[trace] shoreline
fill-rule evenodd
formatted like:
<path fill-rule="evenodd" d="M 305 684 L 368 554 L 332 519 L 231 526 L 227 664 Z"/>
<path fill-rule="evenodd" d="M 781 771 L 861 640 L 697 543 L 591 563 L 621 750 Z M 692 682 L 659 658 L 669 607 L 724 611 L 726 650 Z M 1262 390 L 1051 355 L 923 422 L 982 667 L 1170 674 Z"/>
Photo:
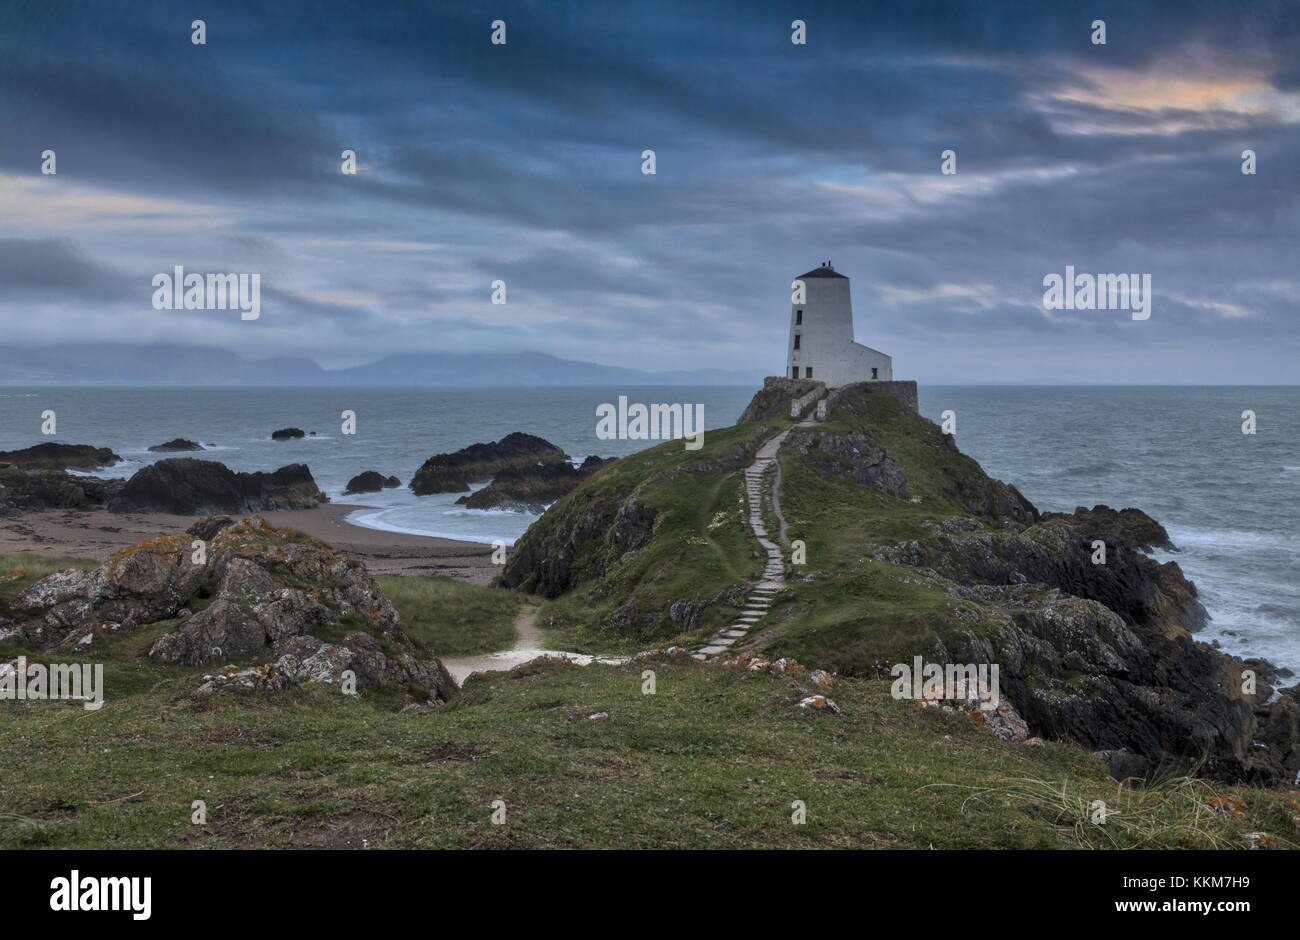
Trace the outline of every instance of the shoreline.
<path fill-rule="evenodd" d="M 491 561 L 491 544 L 431 536 L 387 531 L 348 523 L 345 517 L 355 510 L 370 508 L 346 503 L 325 503 L 313 509 L 258 512 L 276 527 L 296 529 L 328 543 L 340 553 L 361 559 L 373 575 L 436 574 L 487 585 L 498 571 Z M 0 553 L 29 552 L 44 556 L 90 558 L 101 562 L 116 550 L 159 535 L 181 533 L 204 515 L 177 515 L 158 513 L 113 513 L 101 510 L 49 510 L 0 516 Z"/>

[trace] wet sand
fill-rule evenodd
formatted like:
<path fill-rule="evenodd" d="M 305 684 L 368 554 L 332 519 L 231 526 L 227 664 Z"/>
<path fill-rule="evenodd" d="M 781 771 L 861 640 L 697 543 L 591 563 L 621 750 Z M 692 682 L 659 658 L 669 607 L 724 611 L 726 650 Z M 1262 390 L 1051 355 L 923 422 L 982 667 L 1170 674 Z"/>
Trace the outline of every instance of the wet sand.
<path fill-rule="evenodd" d="M 392 575 L 411 574 L 438 574 L 486 585 L 500 569 L 491 563 L 492 546 L 481 543 L 376 530 L 347 524 L 342 517 L 361 507 L 345 504 L 326 504 L 310 510 L 285 510 L 260 513 L 276 527 L 297 529 L 328 543 L 337 550 L 362 560 L 372 573 Z M 49 510 L 0 517 L 0 553 L 30 551 L 48 557 L 54 556 L 104 559 L 118 549 L 161 534 L 181 533 L 201 517 L 148 513 L 112 513 L 105 511 Z"/>

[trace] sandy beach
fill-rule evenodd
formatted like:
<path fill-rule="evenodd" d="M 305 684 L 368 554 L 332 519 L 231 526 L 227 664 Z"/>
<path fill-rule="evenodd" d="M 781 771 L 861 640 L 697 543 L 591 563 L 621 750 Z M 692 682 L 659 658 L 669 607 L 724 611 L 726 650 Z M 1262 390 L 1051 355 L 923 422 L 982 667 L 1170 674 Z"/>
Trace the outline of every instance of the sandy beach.
<path fill-rule="evenodd" d="M 491 563 L 492 546 L 474 542 L 375 530 L 349 524 L 343 518 L 359 506 L 345 504 L 326 504 L 310 510 L 286 510 L 261 513 L 275 526 L 300 530 L 324 541 L 345 554 L 361 559 L 373 574 L 438 574 L 486 585 L 498 570 Z M 114 513 L 106 511 L 51 510 L 0 517 L 0 553 L 30 551 L 43 555 L 103 559 L 118 549 L 158 535 L 183 532 L 201 517 L 147 513 Z"/>

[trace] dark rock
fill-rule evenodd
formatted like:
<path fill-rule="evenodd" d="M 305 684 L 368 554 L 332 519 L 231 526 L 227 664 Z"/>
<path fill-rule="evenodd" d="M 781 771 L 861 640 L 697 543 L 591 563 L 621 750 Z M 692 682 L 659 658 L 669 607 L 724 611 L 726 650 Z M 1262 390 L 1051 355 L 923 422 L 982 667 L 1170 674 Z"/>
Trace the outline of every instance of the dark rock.
<path fill-rule="evenodd" d="M 313 508 L 328 499 L 317 487 L 305 464 L 288 465 L 270 473 L 236 473 L 219 462 L 184 458 L 172 458 L 159 461 L 136 472 L 108 505 L 113 512 L 160 512 L 187 515 L 206 513 L 236 513 L 283 509 Z"/>
<path fill-rule="evenodd" d="M 578 469 L 583 476 L 589 475 L 616 461 L 618 458 L 604 458 L 594 455 L 589 455 L 584 460 Z"/>
<path fill-rule="evenodd" d="M 203 446 L 197 442 L 186 439 L 177 438 L 162 444 L 152 446 L 147 449 L 151 452 L 173 452 L 200 451 L 204 450 Z"/>
<path fill-rule="evenodd" d="M 1133 778 L 1145 781 L 1150 773 L 1152 768 L 1149 760 L 1124 748 L 1097 751 L 1092 754 L 1105 763 L 1112 777 L 1120 782 Z"/>
<path fill-rule="evenodd" d="M 283 440 L 304 438 L 305 433 L 302 429 L 290 427 L 278 430 L 272 432 L 271 437 L 274 440 Z M 315 432 L 312 432 L 314 437 Z"/>
<path fill-rule="evenodd" d="M 7 464 L 19 469 L 34 470 L 94 469 L 111 465 L 119 462 L 123 459 L 107 448 L 97 448 L 90 445 L 75 445 L 56 443 L 43 443 L 17 451 L 0 452 L 0 465 Z"/>
<path fill-rule="evenodd" d="M 1091 533 L 1070 518 L 1058 516 L 1020 532 L 952 533 L 875 549 L 875 558 L 917 567 L 931 584 L 945 585 L 952 596 L 978 604 L 978 630 L 958 629 L 933 642 L 923 655 L 934 661 L 1000 663 L 1002 692 L 1038 736 L 1074 740 L 1093 750 L 1132 753 L 1158 772 L 1195 773 L 1226 780 L 1272 785 L 1292 779 L 1300 766 L 1300 730 L 1287 703 L 1266 705 L 1271 673 L 1260 673 L 1256 695 L 1243 692 L 1243 671 L 1255 667 L 1193 640 L 1190 633 L 1206 619 L 1195 588 L 1174 563 L 1161 564 L 1123 545 L 1109 545 L 1106 564 L 1091 563 Z M 1136 765 L 1111 763 L 1114 773 L 1132 774 Z"/>
<path fill-rule="evenodd" d="M 349 480 L 345 489 L 345 494 L 356 494 L 378 492 L 385 488 L 393 488 L 399 486 L 400 482 L 396 476 L 390 476 L 386 477 L 376 471 L 370 470 L 357 475 Z"/>
<path fill-rule="evenodd" d="M 805 463 L 824 476 L 851 480 L 859 484 L 873 486 L 892 496 L 899 498 L 907 498 L 906 480 L 900 468 L 885 450 L 858 433 L 826 433 L 814 428 L 796 430 L 790 434 L 785 446 L 786 451 L 799 455 Z"/>
<path fill-rule="evenodd" d="M 1140 510 L 1131 507 L 1117 511 L 1105 505 L 1097 505 L 1090 510 L 1083 507 L 1076 508 L 1073 514 L 1047 512 L 1041 515 L 1041 520 L 1062 519 L 1072 522 L 1078 529 L 1090 538 L 1100 538 L 1110 544 L 1117 544 L 1132 550 L 1146 552 L 1156 549 L 1177 551 L 1164 527 Z"/>
<path fill-rule="evenodd" d="M 876 548 L 874 555 L 879 560 L 932 569 L 944 577 L 962 584 L 1003 585 L 1028 581 L 1046 585 L 1077 596 L 1099 601 L 1130 622 L 1166 632 L 1201 630 L 1208 618 L 1193 583 L 1185 579 L 1176 562 L 1161 563 L 1120 545 L 1108 545 L 1106 564 L 1092 563 L 1092 536 L 1060 518 L 1027 528 L 1022 532 L 990 531 L 943 535 Z"/>
<path fill-rule="evenodd" d="M 799 380 L 773 376 L 764 378 L 764 386 L 752 399 L 740 416 L 737 423 L 759 422 L 790 417 L 791 402 L 817 389 L 824 387 L 822 383 L 812 380 Z"/>
<path fill-rule="evenodd" d="M 620 555 L 637 550 L 649 542 L 653 532 L 654 523 L 659 511 L 634 497 L 627 500 L 620 508 L 614 521 L 613 534 L 613 543 Z"/>
<path fill-rule="evenodd" d="M 186 530 L 187 534 L 204 541 L 209 541 L 223 529 L 231 525 L 235 524 L 235 520 L 229 516 L 222 516 L 208 515 L 192 525 Z"/>
<path fill-rule="evenodd" d="M 125 481 L 68 474 L 61 470 L 24 470 L 0 467 L 0 511 L 5 513 L 54 509 L 87 509 L 100 508 L 107 504 L 124 485 Z"/>
<path fill-rule="evenodd" d="M 565 461 L 531 466 L 505 468 L 496 474 L 491 483 L 469 495 L 458 498 L 457 503 L 476 509 L 503 509 L 541 514 L 548 505 L 574 489 L 583 477 L 581 472 Z"/>
<path fill-rule="evenodd" d="M 446 492 L 464 492 L 470 489 L 469 483 L 489 479 L 502 470 L 513 467 L 525 467 L 540 463 L 558 463 L 567 459 L 563 451 L 554 445 L 538 437 L 514 431 L 497 442 L 474 444 L 453 453 L 435 455 L 424 462 L 409 484 L 412 491 L 418 495 L 427 495 Z"/>

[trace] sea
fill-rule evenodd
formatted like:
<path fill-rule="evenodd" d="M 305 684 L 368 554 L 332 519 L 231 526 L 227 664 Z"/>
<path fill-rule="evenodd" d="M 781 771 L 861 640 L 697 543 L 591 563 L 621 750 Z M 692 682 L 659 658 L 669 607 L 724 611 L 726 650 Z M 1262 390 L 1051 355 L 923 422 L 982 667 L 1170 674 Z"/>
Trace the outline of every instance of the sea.
<path fill-rule="evenodd" d="M 1176 560 L 1197 585 L 1212 620 L 1200 637 L 1243 657 L 1259 655 L 1300 673 L 1300 387 L 921 386 L 920 411 L 937 422 L 951 411 L 958 445 L 991 475 L 1017 486 L 1040 510 L 1071 511 L 1077 506 L 1140 507 L 1166 526 L 1180 551 L 1156 553 L 1160 560 Z M 417 498 L 404 486 L 426 457 L 521 430 L 548 439 L 579 461 L 587 455 L 625 456 L 654 442 L 596 438 L 596 408 L 626 396 L 629 402 L 704 404 L 705 430 L 732 425 L 755 391 L 748 387 L 688 386 L 533 388 L 356 388 L 26 387 L 0 386 L 0 451 L 50 440 L 110 447 L 125 460 L 100 474 L 126 477 L 150 462 L 172 455 L 149 453 L 148 447 L 180 436 L 202 442 L 206 452 L 187 455 L 221 461 L 237 471 L 271 470 L 293 462 L 306 463 L 331 500 L 357 505 L 347 521 L 374 529 L 482 541 L 515 541 L 536 517 L 526 513 L 465 509 L 452 493 Z M 400 477 L 403 486 L 377 494 L 343 497 L 347 480 L 366 469 Z M 273 441 L 271 431 L 291 425 L 316 434 L 299 440 Z M 56 434 L 41 435 L 42 413 L 55 412 Z M 343 411 L 356 414 L 356 434 L 342 434 Z M 1254 415 L 1254 434 L 1243 433 L 1244 411 Z"/>

